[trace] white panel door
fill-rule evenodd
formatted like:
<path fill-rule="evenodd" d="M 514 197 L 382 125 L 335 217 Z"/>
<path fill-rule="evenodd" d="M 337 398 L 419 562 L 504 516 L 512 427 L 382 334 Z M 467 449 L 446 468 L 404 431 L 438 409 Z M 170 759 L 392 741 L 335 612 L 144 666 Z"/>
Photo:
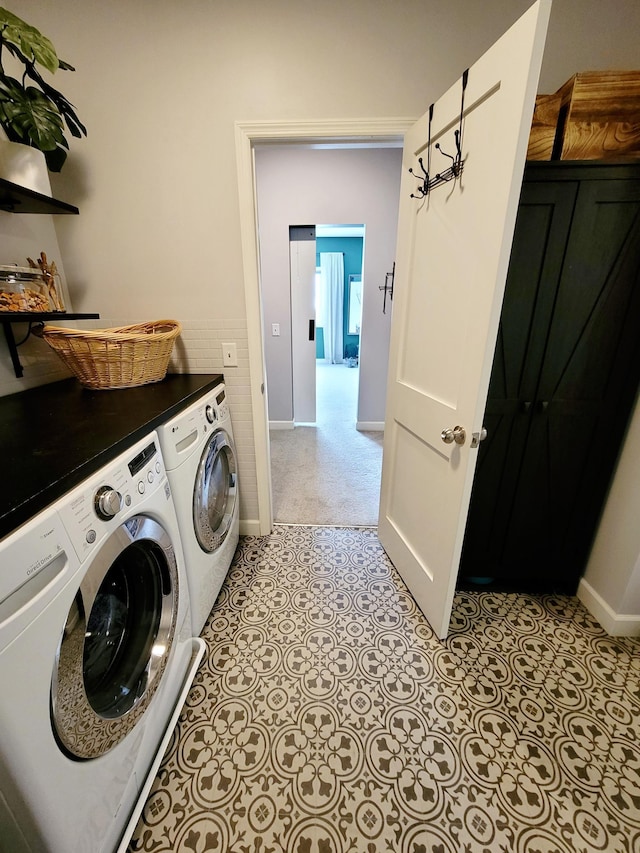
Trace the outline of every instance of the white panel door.
<path fill-rule="evenodd" d="M 427 167 L 429 133 L 432 176 L 452 165 L 437 148 L 455 155 L 454 133 L 460 121 L 462 81 L 458 82 L 434 105 L 430 133 L 428 112 L 405 136 L 391 339 L 380 512 L 378 533 L 382 544 L 439 637 L 447 635 L 477 453 L 472 446 L 472 434 L 481 430 L 526 154 L 526 150 L 551 2 L 539 0 L 469 71 L 465 94 L 462 145 L 463 172 L 454 180 L 433 188 L 424 199 L 411 198 L 419 183 L 408 171 L 411 166 L 420 175 L 419 156 Z M 445 443 L 453 430 L 459 426 L 465 431 L 464 443 Z"/>
<path fill-rule="evenodd" d="M 316 423 L 316 374 L 315 305 L 316 240 L 291 240 L 290 246 L 291 307 L 292 323 L 293 404 L 293 421 L 299 423 Z"/>

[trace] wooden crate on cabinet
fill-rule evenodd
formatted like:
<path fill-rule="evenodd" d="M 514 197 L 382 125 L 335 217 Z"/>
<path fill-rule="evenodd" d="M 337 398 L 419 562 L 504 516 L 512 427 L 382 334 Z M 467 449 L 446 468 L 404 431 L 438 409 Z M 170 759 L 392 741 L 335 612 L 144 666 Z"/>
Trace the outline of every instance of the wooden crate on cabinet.
<path fill-rule="evenodd" d="M 550 95 L 538 95 L 536 99 L 527 153 L 527 160 L 546 161 L 551 160 L 555 140 L 561 101 L 560 93 Z"/>
<path fill-rule="evenodd" d="M 628 157 L 640 157 L 640 71 L 590 71 L 575 74 L 556 92 L 561 98 L 560 112 L 553 154 L 553 159 L 572 160 L 602 159 Z"/>

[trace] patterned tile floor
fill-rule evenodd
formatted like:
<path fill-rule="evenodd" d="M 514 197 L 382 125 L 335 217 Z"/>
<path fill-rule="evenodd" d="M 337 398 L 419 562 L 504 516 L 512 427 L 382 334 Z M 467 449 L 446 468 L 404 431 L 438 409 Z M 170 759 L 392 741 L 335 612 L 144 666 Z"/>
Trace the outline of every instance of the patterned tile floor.
<path fill-rule="evenodd" d="M 130 851 L 213 853 L 467 853 L 640 853 L 640 641 L 608 637 L 575 598 L 491 593 L 458 593 L 450 635 L 444 644 L 435 637 L 384 554 L 374 530 L 277 526 L 269 538 L 245 537 L 203 635 L 209 647 L 130 846 Z"/>

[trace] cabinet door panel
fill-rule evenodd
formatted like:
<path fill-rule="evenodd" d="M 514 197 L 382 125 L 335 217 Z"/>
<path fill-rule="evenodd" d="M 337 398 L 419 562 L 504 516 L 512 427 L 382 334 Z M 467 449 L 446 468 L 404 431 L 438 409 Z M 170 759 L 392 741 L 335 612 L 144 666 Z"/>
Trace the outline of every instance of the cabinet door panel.
<path fill-rule="evenodd" d="M 514 246 L 502 324 L 509 332 L 498 340 L 486 418 L 500 424 L 493 443 L 481 448 L 464 549 L 463 575 L 489 576 L 505 587 L 573 592 L 582 573 L 640 380 L 640 180 L 586 180 L 566 183 L 567 206 L 554 205 L 554 219 L 526 209 L 534 186 L 540 204 L 546 192 L 565 194 L 555 183 L 525 186 L 518 223 L 530 223 Z M 556 243 L 544 234 L 546 221 L 550 232 L 563 221 Z M 574 212 L 569 229 L 558 210 Z M 517 303 L 522 298 L 529 309 Z M 538 286 L 530 286 L 538 275 Z"/>
<path fill-rule="evenodd" d="M 584 512 L 592 497 L 581 490 L 591 488 L 589 472 L 585 471 L 585 460 L 593 443 L 597 426 L 593 418 L 579 412 L 563 410 L 561 405 L 551 403 L 546 412 L 536 410 L 532 416 L 526 448 L 522 460 L 518 485 L 510 511 L 510 520 L 497 573 L 499 577 L 512 579 L 526 588 L 548 591 L 573 592 L 580 572 L 577 568 L 585 531 L 581 524 L 586 520 Z M 577 509 L 579 523 L 575 530 L 571 520 L 575 518 Z"/>
<path fill-rule="evenodd" d="M 481 577 L 494 574 L 496 566 L 500 564 L 511 513 L 511 508 L 520 476 L 520 460 L 525 448 L 555 295 L 555 284 L 559 279 L 579 184 L 575 182 L 524 183 L 520 202 L 484 420 L 489 436 L 480 446 L 461 565 L 461 575 Z"/>
<path fill-rule="evenodd" d="M 548 445 L 537 460 L 538 466 L 550 473 L 546 491 L 555 506 L 553 530 L 546 539 L 547 577 L 562 576 L 573 591 L 584 566 L 640 380 L 640 181 L 586 181 L 581 186 L 557 297 L 538 389 L 539 408 L 532 421 L 532 431 L 546 434 Z M 543 500 L 544 492 L 523 497 L 523 506 Z"/>
<path fill-rule="evenodd" d="M 640 220 L 640 181 L 589 181 L 581 186 L 578 204 L 559 288 L 541 375 L 538 395 L 541 400 L 590 401 L 595 405 L 604 403 L 622 378 L 612 374 L 620 347 L 625 345 L 624 328 L 635 292 L 640 258 L 639 226 Z"/>

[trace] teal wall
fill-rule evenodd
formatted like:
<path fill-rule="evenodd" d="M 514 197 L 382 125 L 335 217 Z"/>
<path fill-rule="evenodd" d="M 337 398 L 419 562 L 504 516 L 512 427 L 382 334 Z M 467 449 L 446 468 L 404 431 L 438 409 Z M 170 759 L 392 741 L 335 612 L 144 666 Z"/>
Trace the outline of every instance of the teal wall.
<path fill-rule="evenodd" d="M 363 237 L 322 237 L 316 239 L 316 266 L 320 265 L 320 252 L 342 252 L 344 256 L 344 292 L 343 315 L 343 340 L 345 352 L 347 345 L 356 346 L 359 355 L 359 335 L 348 335 L 348 296 L 349 290 L 348 283 L 350 275 L 361 275 L 362 271 L 363 251 Z M 316 337 L 316 358 L 324 358 L 324 343 L 323 330 L 318 327 Z"/>

